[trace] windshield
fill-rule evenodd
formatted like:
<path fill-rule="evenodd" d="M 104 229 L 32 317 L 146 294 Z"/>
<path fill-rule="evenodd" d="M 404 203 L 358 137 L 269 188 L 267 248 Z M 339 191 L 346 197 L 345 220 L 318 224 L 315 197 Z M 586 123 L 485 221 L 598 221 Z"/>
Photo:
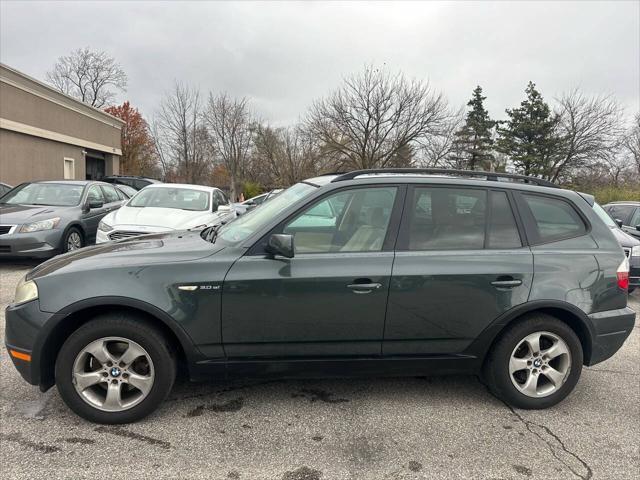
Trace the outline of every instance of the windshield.
<path fill-rule="evenodd" d="M 179 209 L 193 211 L 205 211 L 209 209 L 210 199 L 210 193 L 205 191 L 185 188 L 159 187 L 155 188 L 146 188 L 140 191 L 131 199 L 127 205 L 129 207 L 145 207 L 166 208 Z"/>
<path fill-rule="evenodd" d="M 287 189 L 278 195 L 265 202 L 259 207 L 246 213 L 220 229 L 217 238 L 232 244 L 240 242 L 247 238 L 267 224 L 274 216 L 302 198 L 315 191 L 317 187 L 304 183 L 298 183 Z"/>
<path fill-rule="evenodd" d="M 609 228 L 617 227 L 617 225 L 614 221 L 609 215 L 599 204 L 594 202 L 593 209 L 595 212 L 604 222 Z"/>
<path fill-rule="evenodd" d="M 79 205 L 83 194 L 84 185 L 49 183 L 31 183 L 19 186 L 2 197 L 2 204 L 20 204 L 33 205 L 56 206 L 74 206 Z"/>

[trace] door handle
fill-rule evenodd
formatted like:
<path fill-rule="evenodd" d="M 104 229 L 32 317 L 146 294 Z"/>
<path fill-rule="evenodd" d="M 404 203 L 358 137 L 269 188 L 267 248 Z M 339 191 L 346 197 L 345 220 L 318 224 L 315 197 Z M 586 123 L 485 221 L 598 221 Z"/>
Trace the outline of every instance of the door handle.
<path fill-rule="evenodd" d="M 495 287 L 500 288 L 511 288 L 516 287 L 522 285 L 522 280 L 510 278 L 510 279 L 497 280 L 490 283 Z"/>
<path fill-rule="evenodd" d="M 362 294 L 369 293 L 374 290 L 381 288 L 382 285 L 379 283 L 354 283 L 346 286 L 350 289 L 357 294 Z"/>

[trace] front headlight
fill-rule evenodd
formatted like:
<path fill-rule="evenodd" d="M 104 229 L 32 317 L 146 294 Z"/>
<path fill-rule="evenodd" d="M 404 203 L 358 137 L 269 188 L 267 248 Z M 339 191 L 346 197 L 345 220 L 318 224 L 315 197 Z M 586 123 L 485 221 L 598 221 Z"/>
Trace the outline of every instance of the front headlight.
<path fill-rule="evenodd" d="M 38 290 L 37 286 L 35 282 L 31 280 L 27 282 L 24 277 L 17 285 L 15 293 L 14 304 L 19 304 L 34 300 L 38 298 Z"/>
<path fill-rule="evenodd" d="M 32 223 L 22 225 L 18 233 L 29 233 L 33 232 L 46 230 L 50 230 L 56 227 L 60 221 L 60 217 L 55 217 L 57 218 L 53 218 Z"/>
<path fill-rule="evenodd" d="M 110 225 L 104 222 L 104 220 L 101 220 L 98 226 L 98 229 L 103 232 L 108 232 L 114 229 L 113 228 L 111 225 Z"/>
<path fill-rule="evenodd" d="M 640 257 L 640 245 L 632 247 L 631 254 L 632 257 Z"/>

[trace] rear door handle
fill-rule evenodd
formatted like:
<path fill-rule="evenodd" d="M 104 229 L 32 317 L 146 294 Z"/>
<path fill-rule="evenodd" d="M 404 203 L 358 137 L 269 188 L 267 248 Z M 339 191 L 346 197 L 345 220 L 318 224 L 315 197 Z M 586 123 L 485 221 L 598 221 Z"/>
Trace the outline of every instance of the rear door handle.
<path fill-rule="evenodd" d="M 350 289 L 357 294 L 362 294 L 369 293 L 374 290 L 381 288 L 382 285 L 379 283 L 354 283 L 346 286 Z"/>
<path fill-rule="evenodd" d="M 491 282 L 491 285 L 498 288 L 511 288 L 516 287 L 522 285 L 522 280 L 516 279 L 507 279 L 503 280 L 498 280 Z"/>

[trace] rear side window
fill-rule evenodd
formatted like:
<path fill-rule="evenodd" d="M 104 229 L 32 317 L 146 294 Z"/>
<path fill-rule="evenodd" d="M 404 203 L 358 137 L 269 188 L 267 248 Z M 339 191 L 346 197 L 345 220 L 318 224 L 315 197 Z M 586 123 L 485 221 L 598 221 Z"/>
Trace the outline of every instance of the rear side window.
<path fill-rule="evenodd" d="M 532 215 L 534 224 L 533 243 L 545 243 L 579 236 L 585 233 L 587 229 L 584 222 L 573 206 L 568 202 L 562 199 L 543 196 L 527 194 L 523 194 L 522 196 Z"/>
<path fill-rule="evenodd" d="M 485 241 L 487 201 L 487 191 L 474 189 L 423 187 L 414 187 L 413 192 L 413 198 L 409 198 L 408 235 L 408 250 L 445 250 L 484 249 Z"/>
<path fill-rule="evenodd" d="M 640 225 L 640 208 L 636 208 L 636 209 L 630 221 L 630 226 L 633 227 Z"/>

